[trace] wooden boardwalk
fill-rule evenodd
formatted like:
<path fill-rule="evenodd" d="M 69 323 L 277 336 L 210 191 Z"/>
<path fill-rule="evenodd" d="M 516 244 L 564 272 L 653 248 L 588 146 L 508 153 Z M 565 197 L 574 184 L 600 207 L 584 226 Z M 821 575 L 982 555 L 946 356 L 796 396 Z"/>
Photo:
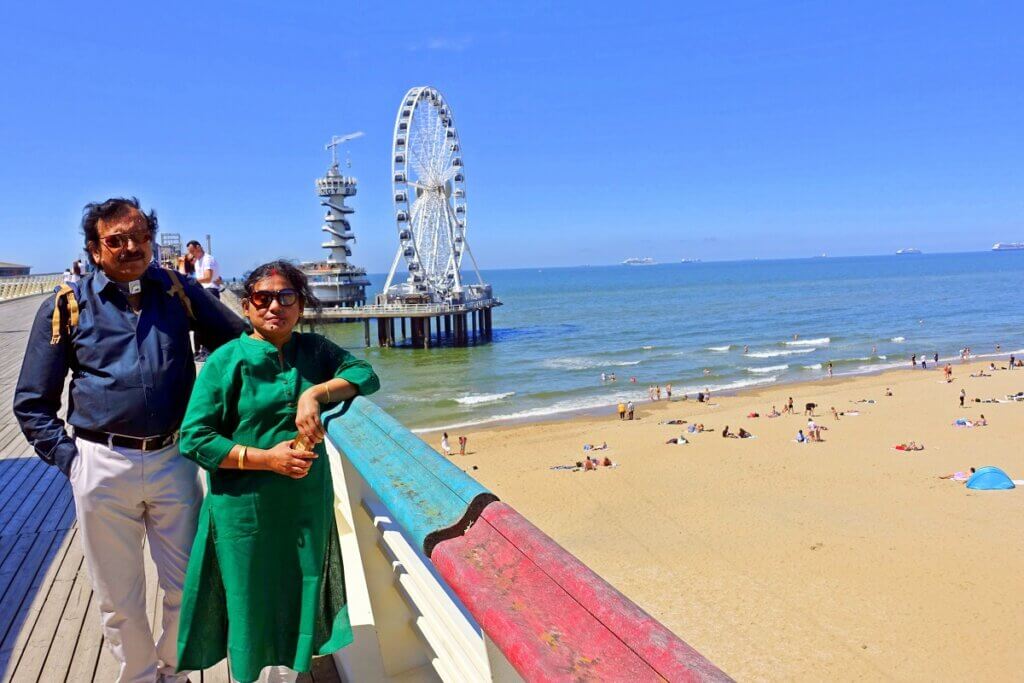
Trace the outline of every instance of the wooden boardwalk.
<path fill-rule="evenodd" d="M 70 486 L 62 473 L 38 459 L 22 434 L 12 413 L 13 394 L 33 317 L 44 295 L 0 303 L 0 680 L 22 682 L 112 682 L 117 675 L 116 663 L 103 645 L 99 618 L 79 541 Z M 147 611 L 153 624 L 160 624 L 161 598 L 154 565 L 146 552 Z M 330 656 L 317 659 L 313 673 L 301 676 L 299 680 L 317 683 L 340 680 Z M 192 675 L 191 680 L 206 683 L 230 681 L 227 666 L 223 662 L 215 668 Z"/>

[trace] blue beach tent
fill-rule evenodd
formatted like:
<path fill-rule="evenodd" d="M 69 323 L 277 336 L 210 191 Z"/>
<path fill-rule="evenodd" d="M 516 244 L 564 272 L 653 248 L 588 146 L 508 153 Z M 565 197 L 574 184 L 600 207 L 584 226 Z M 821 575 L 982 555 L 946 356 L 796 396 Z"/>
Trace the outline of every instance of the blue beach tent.
<path fill-rule="evenodd" d="M 1015 485 L 1009 476 L 1002 470 L 996 467 L 990 466 L 979 468 L 966 483 L 966 487 L 971 489 L 986 490 L 1002 490 L 1015 488 Z"/>

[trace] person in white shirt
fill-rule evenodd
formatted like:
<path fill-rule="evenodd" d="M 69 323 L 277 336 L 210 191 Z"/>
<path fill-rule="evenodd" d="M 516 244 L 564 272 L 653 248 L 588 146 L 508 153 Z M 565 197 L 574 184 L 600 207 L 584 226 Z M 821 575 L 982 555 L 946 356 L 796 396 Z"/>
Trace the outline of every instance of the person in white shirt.
<path fill-rule="evenodd" d="M 220 285 L 222 281 L 219 266 L 213 255 L 206 252 L 198 241 L 192 240 L 187 243 L 186 248 L 194 266 L 194 277 L 202 286 L 205 292 L 219 300 L 221 291 Z M 205 361 L 210 351 L 205 339 L 200 332 L 196 330 L 195 337 L 195 359 L 199 362 Z"/>
<path fill-rule="evenodd" d="M 213 255 L 206 253 L 198 241 L 192 240 L 187 243 L 187 251 L 192 257 L 195 268 L 195 278 L 210 294 L 219 299 L 221 290 L 220 285 L 222 281 L 219 265 Z"/>

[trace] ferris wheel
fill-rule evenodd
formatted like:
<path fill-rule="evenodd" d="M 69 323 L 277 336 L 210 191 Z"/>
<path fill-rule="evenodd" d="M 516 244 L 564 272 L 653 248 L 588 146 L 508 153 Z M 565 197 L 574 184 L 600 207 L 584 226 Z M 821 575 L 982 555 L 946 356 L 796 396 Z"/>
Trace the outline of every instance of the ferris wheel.
<path fill-rule="evenodd" d="M 483 283 L 467 240 L 467 204 L 465 175 L 461 145 L 451 108 L 440 92 L 431 87 L 421 86 L 410 89 L 404 96 L 396 117 L 393 136 L 392 167 L 393 198 L 399 241 L 399 247 L 384 288 L 389 291 L 398 266 L 403 260 L 410 274 L 402 291 L 424 294 L 435 300 L 457 299 L 462 295 L 463 285 L 461 270 L 463 257 L 468 253 L 479 282 Z"/>

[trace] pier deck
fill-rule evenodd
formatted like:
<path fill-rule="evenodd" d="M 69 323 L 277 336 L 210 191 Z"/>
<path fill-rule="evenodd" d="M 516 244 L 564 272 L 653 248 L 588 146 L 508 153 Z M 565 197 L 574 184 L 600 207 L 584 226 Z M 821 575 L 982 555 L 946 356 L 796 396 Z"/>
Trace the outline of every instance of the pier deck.
<path fill-rule="evenodd" d="M 39 681 L 97 682 L 106 683 L 116 678 L 116 663 L 103 646 L 99 617 L 77 534 L 77 527 L 71 491 L 65 476 L 36 457 L 17 424 L 12 411 L 13 394 L 33 317 L 45 296 L 34 296 L 0 303 L 0 681 L 30 682 Z M 155 567 L 146 552 L 147 610 L 152 623 L 160 623 L 161 602 Z M 331 657 L 317 658 L 312 674 L 304 674 L 298 680 L 317 683 L 340 680 Z M 216 667 L 191 676 L 192 681 L 224 683 L 230 680 L 225 662 Z"/>

